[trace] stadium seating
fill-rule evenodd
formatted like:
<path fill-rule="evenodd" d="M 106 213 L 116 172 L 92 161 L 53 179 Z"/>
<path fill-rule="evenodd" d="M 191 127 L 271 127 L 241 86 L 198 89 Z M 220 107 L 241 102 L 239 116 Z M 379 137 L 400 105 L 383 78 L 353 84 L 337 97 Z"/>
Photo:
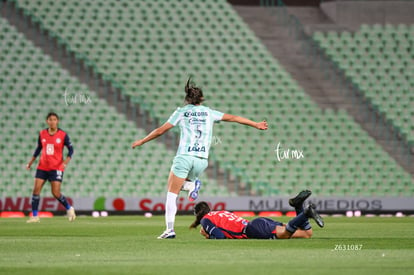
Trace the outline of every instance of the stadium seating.
<path fill-rule="evenodd" d="M 383 26 L 378 24 L 370 26 L 364 24 L 358 31 L 352 34 L 348 32 L 337 33 L 333 32 L 324 33 L 318 32 L 314 34 L 314 39 L 326 53 L 345 74 L 359 89 L 374 109 L 393 125 L 396 131 L 414 148 L 414 96 L 412 92 L 414 88 L 413 74 L 414 70 L 414 53 L 412 49 L 414 42 L 414 25 L 409 26 L 402 24 L 396 26 L 388 24 Z"/>
<path fill-rule="evenodd" d="M 74 144 L 75 153 L 64 177 L 63 192 L 72 197 L 124 196 L 164 196 L 171 162 L 175 154 L 175 150 L 170 150 L 162 143 L 154 141 L 134 151 L 129 147 L 137 137 L 143 137 L 146 133 L 141 129 L 137 129 L 133 123 L 129 121 L 87 87 L 79 82 L 13 28 L 4 19 L 0 18 L 0 51 L 7 54 L 1 55 L 0 70 L 0 86 L 1 94 L 0 103 L 2 140 L 0 151 L 3 158 L 0 168 L 5 184 L 1 186 L 1 196 L 29 196 L 32 192 L 34 167 L 31 172 L 25 170 L 25 165 L 29 160 L 36 146 L 38 133 L 41 129 L 46 128 L 45 115 L 52 110 L 58 113 L 61 117 L 60 127 L 68 132 Z M 207 196 L 219 193 L 230 195 L 224 186 L 217 186 L 215 180 L 204 177 L 205 184 L 202 193 Z"/>
<path fill-rule="evenodd" d="M 233 177 L 240 177 L 242 188 L 250 189 L 251 193 L 268 196 L 279 195 L 289 195 L 304 188 L 312 188 L 319 195 L 337 195 L 368 196 L 372 195 L 409 196 L 414 194 L 413 179 L 365 132 L 344 111 L 320 110 L 277 62 L 225 1 L 132 1 L 126 2 L 97 0 L 93 1 L 42 1 L 14 0 L 18 7 L 69 50 L 92 66 L 96 74 L 117 84 L 125 95 L 147 109 L 163 123 L 177 106 L 183 105 L 183 87 L 189 75 L 194 75 L 195 82 L 203 88 L 208 106 L 225 112 L 244 116 L 256 120 L 267 119 L 270 127 L 268 131 L 259 131 L 240 125 L 219 123 L 215 128 L 211 157 Z M 280 142 L 282 154 L 289 149 L 291 159 L 278 160 L 275 150 Z M 139 172 L 144 176 L 157 177 L 152 161 L 147 167 Z M 303 151 L 303 158 L 293 160 L 292 150 Z M 112 164 L 100 169 L 107 172 L 107 178 L 114 174 L 107 170 Z M 113 191 L 121 194 L 127 192 L 121 186 Z M 217 194 L 224 195 L 229 193 L 216 191 L 217 185 L 212 185 Z M 87 193 L 95 186 L 84 185 Z M 98 147 L 94 154 L 102 154 Z M 100 168 L 92 166 L 91 171 Z M 105 130 L 112 127 L 99 127 Z"/>

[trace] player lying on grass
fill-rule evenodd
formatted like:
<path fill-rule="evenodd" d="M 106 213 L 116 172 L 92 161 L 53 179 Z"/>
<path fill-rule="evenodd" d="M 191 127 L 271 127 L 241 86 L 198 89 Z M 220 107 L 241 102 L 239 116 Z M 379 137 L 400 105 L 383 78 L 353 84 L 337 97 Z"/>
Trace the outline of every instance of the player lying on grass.
<path fill-rule="evenodd" d="M 45 119 L 49 127 L 40 132 L 38 140 L 38 145 L 33 155 L 26 168 L 30 170 L 31 166 L 39 154 L 41 153 L 40 160 L 36 172 L 31 204 L 32 204 L 32 216 L 26 223 L 36 223 L 40 222 L 38 215 L 38 208 L 40 200 L 40 193 L 44 184 L 47 180 L 51 182 L 52 195 L 67 209 L 67 214 L 69 221 L 74 221 L 76 217 L 74 208 L 69 203 L 61 192 L 61 185 L 65 168 L 71 159 L 74 150 L 68 134 L 60 128 L 58 128 L 59 118 L 56 113 L 50 112 Z M 68 153 L 67 158 L 63 161 L 63 154 L 64 146 L 68 147 Z"/>
<path fill-rule="evenodd" d="M 209 151 L 211 143 L 213 126 L 215 122 L 222 121 L 235 122 L 253 127 L 260 130 L 266 130 L 268 126 L 266 121 L 256 122 L 250 120 L 242 117 L 226 114 L 201 105 L 204 100 L 202 90 L 191 83 L 189 78 L 185 87 L 185 106 L 176 110 L 170 117 L 167 122 L 160 127 L 154 130 L 144 138 L 136 141 L 132 145 L 132 149 L 145 143 L 162 135 L 174 126 L 179 125 L 181 134 L 178 150 L 173 162 L 168 180 L 168 189 L 165 207 L 166 230 L 157 238 L 162 239 L 175 238 L 174 225 L 177 208 L 177 197 L 180 190 L 185 190 L 189 191 L 189 197 L 190 201 L 197 199 L 201 183 L 198 178 L 203 171 L 207 168 Z"/>
<path fill-rule="evenodd" d="M 289 204 L 295 208 L 297 216 L 291 220 L 286 224 L 267 218 L 260 217 L 249 221 L 227 211 L 210 211 L 209 205 L 205 202 L 200 202 L 195 205 L 194 212 L 196 219 L 189 227 L 194 228 L 201 224 L 200 234 L 209 239 L 278 239 L 301 238 L 311 238 L 313 232 L 308 218 L 313 218 L 320 227 L 324 226 L 323 220 L 315 209 L 315 205 L 311 203 L 305 208 L 303 206 L 304 202 L 311 194 L 311 190 L 305 190 L 300 192 L 297 196 L 289 200 Z"/>

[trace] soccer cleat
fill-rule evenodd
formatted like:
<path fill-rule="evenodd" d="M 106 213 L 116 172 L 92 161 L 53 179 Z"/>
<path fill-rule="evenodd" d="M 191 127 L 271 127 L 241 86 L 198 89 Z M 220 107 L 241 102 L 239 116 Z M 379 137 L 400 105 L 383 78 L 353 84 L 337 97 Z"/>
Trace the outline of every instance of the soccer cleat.
<path fill-rule="evenodd" d="M 316 207 L 316 205 L 312 203 L 308 203 L 310 204 L 305 208 L 304 212 L 307 217 L 310 218 L 314 219 L 318 226 L 322 228 L 323 226 L 324 228 L 324 222 L 322 218 L 317 212 L 315 209 Z"/>
<path fill-rule="evenodd" d="M 302 207 L 303 203 L 312 193 L 310 190 L 304 190 L 300 192 L 296 197 L 289 199 L 289 205 L 295 208 L 299 208 Z"/>
<path fill-rule="evenodd" d="M 196 179 L 194 183 L 194 187 L 189 190 L 188 198 L 191 202 L 196 200 L 197 199 L 199 194 L 198 193 L 202 184 L 200 180 L 198 179 Z"/>
<path fill-rule="evenodd" d="M 69 221 L 72 222 L 76 219 L 75 209 L 73 207 L 69 207 L 71 208 L 67 210 L 67 216 Z"/>
<path fill-rule="evenodd" d="M 40 223 L 40 218 L 37 216 L 33 216 L 29 218 L 30 219 L 25 222 L 27 223 Z"/>
<path fill-rule="evenodd" d="M 156 238 L 158 239 L 172 239 L 176 237 L 175 231 L 170 229 L 169 231 L 168 229 L 164 231 L 161 235 Z"/>

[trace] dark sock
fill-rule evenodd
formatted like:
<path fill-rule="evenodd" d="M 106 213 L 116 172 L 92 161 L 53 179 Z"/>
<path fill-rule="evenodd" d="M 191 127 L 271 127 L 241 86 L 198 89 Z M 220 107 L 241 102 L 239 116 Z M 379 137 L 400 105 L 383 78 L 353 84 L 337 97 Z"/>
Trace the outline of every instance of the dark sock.
<path fill-rule="evenodd" d="M 303 228 L 303 224 L 304 226 L 306 222 L 310 223 L 308 221 L 308 217 L 302 212 L 294 218 L 288 222 L 286 226 L 286 230 L 292 233 L 293 233 L 299 228 Z"/>
<path fill-rule="evenodd" d="M 67 210 L 70 209 L 71 206 L 70 205 L 66 199 L 66 197 L 61 194 L 62 195 L 58 198 L 57 199 Z"/>
<path fill-rule="evenodd" d="M 38 209 L 40 200 L 40 196 L 38 195 L 32 195 L 32 199 L 31 203 L 32 209 L 32 215 L 34 216 L 38 216 Z"/>
<path fill-rule="evenodd" d="M 310 230 L 312 227 L 308 219 L 303 225 L 299 226 L 300 229 L 305 230 Z"/>
<path fill-rule="evenodd" d="M 301 207 L 295 207 L 296 214 L 297 216 L 304 211 L 303 205 L 299 206 Z"/>
<path fill-rule="evenodd" d="M 310 223 L 309 220 L 305 220 L 307 221 L 303 223 L 305 224 L 300 225 L 299 228 L 304 230 L 308 230 L 312 228 Z M 297 207 L 295 208 L 296 214 L 297 216 L 303 212 L 304 211 L 303 204 L 299 207 Z"/>

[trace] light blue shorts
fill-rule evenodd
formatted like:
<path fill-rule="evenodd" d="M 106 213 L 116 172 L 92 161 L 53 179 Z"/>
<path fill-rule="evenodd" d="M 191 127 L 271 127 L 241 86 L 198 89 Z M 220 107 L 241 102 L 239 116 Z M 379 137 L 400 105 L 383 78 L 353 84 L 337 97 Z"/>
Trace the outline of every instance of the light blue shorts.
<path fill-rule="evenodd" d="M 188 178 L 189 180 L 193 181 L 207 168 L 208 164 L 208 159 L 187 155 L 178 155 L 174 158 L 171 170 L 174 174 L 176 176 L 180 178 Z"/>

